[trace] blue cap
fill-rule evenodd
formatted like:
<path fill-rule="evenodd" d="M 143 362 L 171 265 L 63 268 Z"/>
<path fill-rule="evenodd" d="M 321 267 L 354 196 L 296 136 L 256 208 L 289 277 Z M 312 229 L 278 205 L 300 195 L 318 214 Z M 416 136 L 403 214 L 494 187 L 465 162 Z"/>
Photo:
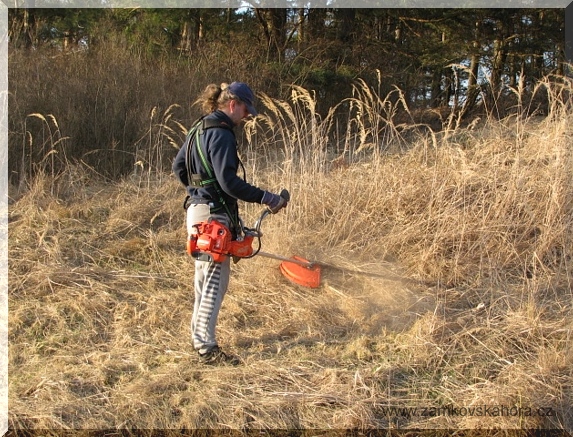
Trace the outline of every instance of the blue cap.
<path fill-rule="evenodd" d="M 240 82 L 233 82 L 227 87 L 230 93 L 235 96 L 243 102 L 247 107 L 248 111 L 252 116 L 256 116 L 258 113 L 253 105 L 254 95 L 252 91 L 247 84 Z"/>

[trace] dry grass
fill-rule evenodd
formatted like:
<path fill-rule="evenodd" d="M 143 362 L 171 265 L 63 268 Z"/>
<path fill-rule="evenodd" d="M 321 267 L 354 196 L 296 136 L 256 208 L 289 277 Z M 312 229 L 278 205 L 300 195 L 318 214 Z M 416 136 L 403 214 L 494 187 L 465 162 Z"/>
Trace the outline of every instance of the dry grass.
<path fill-rule="evenodd" d="M 252 144 L 243 154 L 253 180 L 272 189 L 290 188 L 292 201 L 286 211 L 265 221 L 264 250 L 285 255 L 296 254 L 333 265 L 323 269 L 323 285 L 315 291 L 294 285 L 279 274 L 276 261 L 258 258 L 234 264 L 230 288 L 220 318 L 219 335 L 222 346 L 240 354 L 245 364 L 237 368 L 206 368 L 199 365 L 190 347 L 188 327 L 192 308 L 192 264 L 184 253 L 183 191 L 169 175 L 139 177 L 107 185 L 86 169 L 70 167 L 63 176 L 38 176 L 27 188 L 14 191 L 9 209 L 10 425 L 15 428 L 171 428 L 276 429 L 469 428 L 491 429 L 550 428 L 573 430 L 572 316 L 573 196 L 572 107 L 559 95 L 571 84 L 547 82 L 554 98 L 548 118 L 519 117 L 436 133 L 393 124 L 391 102 L 373 95 L 350 102 L 349 132 L 333 147 L 334 114 L 321 121 L 313 111 L 313 97 L 296 88 L 291 102 L 278 102 L 265 97 L 266 114 L 249 127 Z M 244 205 L 244 218 L 250 225 L 260 210 L 259 205 Z M 388 109 L 374 121 L 373 101 Z M 399 146 L 372 146 L 380 136 Z M 415 413 L 393 410 L 389 407 L 418 408 Z"/>

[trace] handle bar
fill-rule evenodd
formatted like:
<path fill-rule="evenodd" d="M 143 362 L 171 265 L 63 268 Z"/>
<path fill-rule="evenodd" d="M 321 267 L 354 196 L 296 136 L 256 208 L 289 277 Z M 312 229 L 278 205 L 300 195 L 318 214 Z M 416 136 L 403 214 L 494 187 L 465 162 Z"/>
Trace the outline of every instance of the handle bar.
<path fill-rule="evenodd" d="M 265 208 L 262 212 L 260 216 L 255 223 L 253 231 L 256 233 L 256 236 L 262 236 L 262 233 L 260 229 L 263 220 L 271 211 L 267 208 Z M 282 189 L 280 193 L 280 197 L 284 198 L 287 202 L 290 201 L 290 194 L 288 190 L 286 189 Z"/>

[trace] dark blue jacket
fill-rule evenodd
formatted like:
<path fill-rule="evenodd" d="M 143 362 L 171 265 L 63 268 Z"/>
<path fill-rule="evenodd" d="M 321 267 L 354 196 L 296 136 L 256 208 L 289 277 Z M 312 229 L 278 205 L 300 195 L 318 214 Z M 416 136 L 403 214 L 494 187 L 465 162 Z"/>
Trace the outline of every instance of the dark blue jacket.
<path fill-rule="evenodd" d="M 261 203 L 264 191 L 248 183 L 237 174 L 240 163 L 237 151 L 237 144 L 233 129 L 234 125 L 229 117 L 223 111 L 215 111 L 204 118 L 211 121 L 208 125 L 216 124 L 222 126 L 205 128 L 200 136 L 200 141 L 204 155 L 211 165 L 225 201 L 231 211 L 236 211 L 237 205 L 237 200 L 254 203 Z M 221 208 L 220 196 L 213 184 L 200 188 L 194 188 L 190 186 L 188 174 L 201 174 L 203 178 L 208 179 L 207 170 L 203 165 L 198 153 L 197 147 L 193 147 L 190 162 L 191 167 L 189 173 L 186 164 L 187 150 L 195 141 L 195 135 L 189 136 L 178 153 L 173 163 L 172 169 L 179 181 L 185 186 L 192 201 L 202 202 L 207 201 L 213 203 L 215 211 Z"/>

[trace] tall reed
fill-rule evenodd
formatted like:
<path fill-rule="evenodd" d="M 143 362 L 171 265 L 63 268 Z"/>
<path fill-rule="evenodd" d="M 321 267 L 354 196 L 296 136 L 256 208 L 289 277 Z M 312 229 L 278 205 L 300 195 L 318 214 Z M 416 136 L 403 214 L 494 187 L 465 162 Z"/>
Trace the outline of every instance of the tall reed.
<path fill-rule="evenodd" d="M 525 109 L 501 124 L 492 117 L 463 129 L 441 133 L 428 126 L 402 124 L 400 112 L 393 105 L 405 105 L 403 98 L 380 97 L 362 81 L 357 84 L 355 98 L 332 109 L 328 117 L 321 119 L 315 111 L 315 100 L 310 92 L 295 87 L 288 102 L 261 96 L 267 111 L 248 126 L 250 155 L 274 182 L 292 189 L 293 201 L 286 220 L 295 238 L 315 244 L 320 252 L 332 247 L 355 250 L 363 255 L 366 247 L 371 256 L 397 255 L 408 262 L 413 273 L 422 278 L 453 284 L 462 282 L 480 286 L 484 282 L 500 283 L 512 279 L 523 281 L 566 262 L 572 251 L 568 229 L 572 219 L 571 200 L 572 156 L 567 143 L 570 113 L 567 96 L 571 86 L 567 81 L 548 79 L 538 85 L 536 92 L 549 91 L 552 96 L 549 116 L 541 122 Z M 333 138 L 334 113 L 347 107 L 348 115 L 344 138 Z M 335 149 L 331 144 L 334 139 L 342 140 L 343 148 Z M 528 134 L 532 126 L 540 127 Z"/>

